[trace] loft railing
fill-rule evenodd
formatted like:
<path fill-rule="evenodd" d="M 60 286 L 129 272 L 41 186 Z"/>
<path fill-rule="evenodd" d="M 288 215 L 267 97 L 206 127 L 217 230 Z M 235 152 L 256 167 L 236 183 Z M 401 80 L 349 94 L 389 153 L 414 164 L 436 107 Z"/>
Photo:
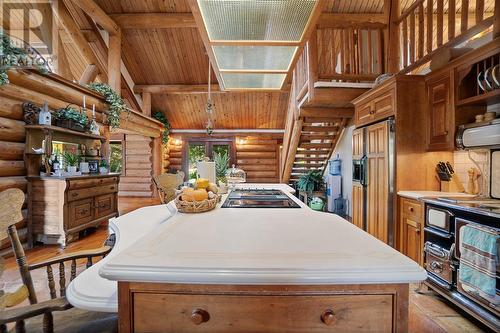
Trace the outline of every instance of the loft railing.
<path fill-rule="evenodd" d="M 318 46 L 319 62 L 318 75 L 320 80 L 334 80 L 347 82 L 360 81 L 372 81 L 383 72 L 384 61 L 383 60 L 383 29 L 343 28 L 329 28 L 317 30 L 320 42 Z"/>
<path fill-rule="evenodd" d="M 402 47 L 402 57 L 400 66 L 406 74 L 428 62 L 438 49 L 459 44 L 488 29 L 494 22 L 494 1 L 488 1 L 486 6 L 484 0 L 446 0 L 416 0 L 411 6 L 404 10 L 396 21 L 399 28 Z"/>

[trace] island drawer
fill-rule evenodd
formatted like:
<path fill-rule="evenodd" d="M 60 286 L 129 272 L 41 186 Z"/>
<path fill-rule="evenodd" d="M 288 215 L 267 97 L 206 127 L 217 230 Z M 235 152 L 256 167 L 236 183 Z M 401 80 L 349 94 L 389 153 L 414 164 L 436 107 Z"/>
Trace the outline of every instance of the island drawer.
<path fill-rule="evenodd" d="M 133 322 L 134 332 L 229 332 L 233 333 L 240 332 L 393 332 L 393 295 L 388 294 L 364 295 L 292 295 L 288 296 L 274 295 L 267 296 L 253 295 L 200 295 L 143 293 L 133 293 Z"/>

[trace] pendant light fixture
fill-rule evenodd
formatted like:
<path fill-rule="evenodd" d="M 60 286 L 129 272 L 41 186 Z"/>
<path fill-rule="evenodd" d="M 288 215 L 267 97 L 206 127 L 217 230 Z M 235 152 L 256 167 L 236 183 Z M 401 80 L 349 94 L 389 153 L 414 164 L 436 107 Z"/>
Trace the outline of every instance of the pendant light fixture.
<path fill-rule="evenodd" d="M 207 115 L 206 130 L 208 135 L 212 135 L 214 130 L 214 122 L 215 110 L 215 106 L 211 98 L 211 65 L 209 60 L 208 73 L 208 96 L 205 111 Z"/>

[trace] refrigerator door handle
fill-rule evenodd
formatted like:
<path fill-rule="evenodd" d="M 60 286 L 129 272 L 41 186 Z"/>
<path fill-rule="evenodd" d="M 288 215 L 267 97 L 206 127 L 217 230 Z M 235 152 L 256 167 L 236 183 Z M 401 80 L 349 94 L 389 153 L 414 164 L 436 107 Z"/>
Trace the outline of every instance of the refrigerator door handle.
<path fill-rule="evenodd" d="M 368 174 L 367 165 L 367 159 L 368 159 L 366 155 L 364 155 L 361 160 L 361 170 L 360 181 L 361 185 L 365 187 L 368 185 L 367 180 L 368 182 L 368 177 L 367 172 Z"/>

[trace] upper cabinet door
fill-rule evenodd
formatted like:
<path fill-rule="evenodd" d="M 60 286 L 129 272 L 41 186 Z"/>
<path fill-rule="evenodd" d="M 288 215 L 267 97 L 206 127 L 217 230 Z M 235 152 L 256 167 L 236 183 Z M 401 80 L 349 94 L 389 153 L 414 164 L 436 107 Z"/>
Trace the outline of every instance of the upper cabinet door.
<path fill-rule="evenodd" d="M 364 130 L 362 129 L 357 129 L 353 131 L 352 144 L 352 154 L 354 159 L 360 159 L 363 157 L 364 151 L 363 146 L 364 148 Z"/>
<path fill-rule="evenodd" d="M 428 150 L 432 151 L 441 150 L 454 150 L 454 122 L 450 94 L 450 76 L 446 76 L 434 81 L 427 82 L 429 119 L 429 124 L 428 128 L 429 132 L 428 139 Z"/>

